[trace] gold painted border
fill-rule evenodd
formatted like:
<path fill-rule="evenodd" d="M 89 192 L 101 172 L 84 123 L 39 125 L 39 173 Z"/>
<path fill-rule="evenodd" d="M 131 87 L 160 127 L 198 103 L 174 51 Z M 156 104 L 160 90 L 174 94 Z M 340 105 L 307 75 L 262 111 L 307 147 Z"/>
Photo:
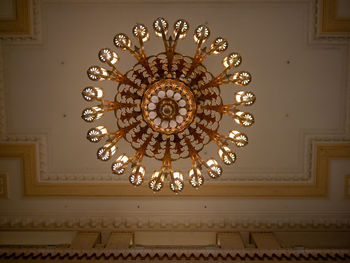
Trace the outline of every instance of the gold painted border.
<path fill-rule="evenodd" d="M 0 34 L 13 35 L 26 34 L 30 34 L 31 30 L 30 9 L 30 0 L 12 0 L 14 1 L 14 5 L 15 19 L 0 19 Z"/>
<path fill-rule="evenodd" d="M 346 199 L 350 199 L 350 174 L 346 175 L 344 177 L 344 196 Z"/>
<path fill-rule="evenodd" d="M 3 193 L 0 193 L 0 198 L 8 198 L 8 191 L 7 176 L 6 174 L 0 174 L 0 179 L 1 177 L 3 184 L 2 182 Z"/>
<path fill-rule="evenodd" d="M 4 144 L 0 144 L 0 159 L 21 159 L 22 170 L 23 184 L 24 195 L 30 195 L 31 190 L 34 186 L 38 184 L 36 176 L 37 175 L 36 162 L 36 144 L 17 144 L 8 143 Z"/>
<path fill-rule="evenodd" d="M 284 197 L 328 197 L 328 191 L 329 171 L 330 160 L 335 159 L 350 159 L 350 144 L 321 144 L 316 146 L 315 171 L 315 181 L 310 184 L 216 184 L 206 184 L 202 186 L 200 190 L 196 190 L 189 186 L 185 187 L 182 193 L 175 197 L 201 197 L 205 196 L 220 197 L 243 197 L 248 198 L 253 197 L 277 198 Z M 174 197 L 174 194 L 166 187 L 160 193 L 154 194 L 148 189 L 147 184 L 136 188 L 127 183 L 91 184 L 93 183 L 48 183 L 38 182 L 36 175 L 36 148 L 35 144 L 2 144 L 0 147 L 0 158 L 21 158 L 23 167 L 24 191 L 24 196 L 76 196 L 99 197 L 139 196 L 150 197 L 169 196 Z"/>
<path fill-rule="evenodd" d="M 319 33 L 330 34 L 343 34 L 350 35 L 350 18 L 344 18 L 338 17 L 337 12 L 337 10 L 338 0 L 323 0 L 322 2 L 321 17 L 322 15 L 321 22 L 321 32 Z"/>

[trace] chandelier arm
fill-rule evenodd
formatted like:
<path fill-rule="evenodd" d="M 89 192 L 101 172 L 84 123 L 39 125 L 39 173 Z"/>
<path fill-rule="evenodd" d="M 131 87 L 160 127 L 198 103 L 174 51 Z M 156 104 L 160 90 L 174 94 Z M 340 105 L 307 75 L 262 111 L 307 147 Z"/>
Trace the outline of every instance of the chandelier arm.
<path fill-rule="evenodd" d="M 138 41 L 139 39 L 140 49 L 141 50 L 140 55 L 141 55 L 140 59 L 137 60 L 143 65 L 150 76 L 154 77 L 154 75 L 150 67 L 145 53 L 144 42 L 143 42 L 141 37 L 139 34 Z"/>
<path fill-rule="evenodd" d="M 162 163 L 162 170 L 165 171 L 172 171 L 171 157 L 170 148 L 170 141 L 168 138 L 166 142 L 166 147 Z"/>
<path fill-rule="evenodd" d="M 133 160 L 137 160 L 138 165 L 139 164 L 141 163 L 146 151 L 147 147 L 153 136 L 153 134 L 150 134 L 146 140 L 140 147 L 140 148 L 137 149 L 133 157 L 132 156 Z"/>
<path fill-rule="evenodd" d="M 194 164 L 196 168 L 198 166 L 201 170 L 201 165 L 203 164 L 204 166 L 205 162 L 204 161 L 198 153 L 198 152 L 194 147 L 189 139 L 186 136 L 185 141 L 189 149 L 189 154 L 193 164 Z"/>
<path fill-rule="evenodd" d="M 238 103 L 240 102 L 236 102 L 236 103 L 221 105 L 204 105 L 198 106 L 197 105 L 198 109 L 202 109 L 213 110 L 219 113 L 226 114 L 231 114 L 228 112 L 232 111 L 237 112 L 235 111 L 239 111 L 235 108 L 238 106 L 244 105 L 244 102 Z"/>
<path fill-rule="evenodd" d="M 136 89 L 140 89 L 141 88 L 124 74 L 122 74 L 113 64 L 113 71 L 109 71 L 107 72 L 115 77 L 112 77 L 107 79 L 115 81 L 122 84 L 130 85 Z"/>
<path fill-rule="evenodd" d="M 222 139 L 225 137 L 223 135 L 213 130 L 211 130 L 206 127 L 202 124 L 198 123 L 198 127 L 202 129 L 220 148 L 223 144 L 223 143 Z"/>

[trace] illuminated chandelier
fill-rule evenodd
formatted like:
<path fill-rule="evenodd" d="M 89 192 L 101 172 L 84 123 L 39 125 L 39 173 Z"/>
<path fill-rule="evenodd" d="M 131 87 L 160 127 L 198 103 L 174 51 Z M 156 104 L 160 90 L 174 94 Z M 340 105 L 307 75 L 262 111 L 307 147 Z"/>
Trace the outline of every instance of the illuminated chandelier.
<path fill-rule="evenodd" d="M 173 171 L 172 162 L 182 158 L 191 158 L 192 166 L 188 173 L 189 181 L 194 188 L 198 188 L 204 183 L 203 168 L 207 170 L 208 175 L 212 178 L 219 178 L 224 173 L 218 162 L 212 158 L 204 162 L 199 153 L 211 140 L 218 145 L 218 155 L 226 166 L 235 162 L 236 156 L 229 143 L 238 148 L 243 147 L 248 143 L 247 135 L 233 129 L 226 137 L 218 132 L 219 124 L 224 113 L 231 116 L 236 123 L 244 127 L 251 126 L 254 122 L 253 114 L 238 109 L 239 106 L 251 106 L 255 100 L 255 95 L 249 91 L 239 91 L 234 94 L 235 103 L 223 105 L 219 85 L 231 83 L 240 86 L 247 86 L 251 80 L 251 75 L 245 71 L 229 72 L 241 65 L 242 57 L 234 51 L 223 59 L 224 70 L 218 76 L 213 76 L 202 63 L 209 55 L 222 53 L 228 48 L 228 41 L 218 36 L 209 47 L 202 47 L 211 34 L 207 25 L 200 25 L 195 29 L 193 38 L 197 46 L 194 57 L 185 56 L 175 51 L 178 41 L 185 37 L 189 29 L 189 25 L 183 18 L 174 23 L 173 36 L 168 36 L 168 22 L 163 18 L 157 18 L 153 24 L 154 33 L 163 40 L 165 52 L 147 57 L 145 53 L 144 44 L 150 37 L 148 30 L 144 24 L 136 24 L 131 31 L 140 46 L 134 46 L 128 36 L 122 33 L 115 35 L 114 44 L 118 49 L 130 52 L 137 60 L 136 65 L 123 75 L 115 66 L 119 59 L 117 54 L 109 48 L 103 48 L 98 55 L 100 61 L 107 64 L 112 69 L 106 69 L 99 66 L 91 66 L 87 72 L 89 78 L 94 81 L 112 80 L 118 83 L 116 95 L 113 101 L 104 99 L 102 88 L 93 86 L 86 87 L 81 94 L 86 101 L 98 101 L 100 105 L 84 109 L 81 117 L 89 123 L 101 118 L 105 112 L 114 111 L 118 129 L 110 133 L 103 125 L 88 130 L 87 137 L 89 141 L 96 143 L 106 138 L 105 144 L 97 150 L 97 158 L 103 161 L 110 160 L 117 150 L 116 145 L 121 138 L 125 138 L 136 151 L 132 156 L 121 155 L 112 162 L 112 172 L 117 175 L 123 174 L 131 163 L 130 183 L 135 186 L 142 185 L 145 175 L 145 167 L 141 164 L 144 156 L 162 161 L 161 168 L 153 172 L 149 181 L 149 187 L 155 192 L 160 191 L 167 179 L 170 184 L 170 189 L 176 193 L 180 192 L 184 187 L 183 174 L 179 171 Z"/>

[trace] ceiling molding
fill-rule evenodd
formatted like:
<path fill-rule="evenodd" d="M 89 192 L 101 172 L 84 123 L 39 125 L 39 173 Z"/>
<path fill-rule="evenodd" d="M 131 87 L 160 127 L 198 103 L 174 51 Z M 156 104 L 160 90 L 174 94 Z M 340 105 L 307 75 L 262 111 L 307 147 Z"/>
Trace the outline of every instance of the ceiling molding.
<path fill-rule="evenodd" d="M 344 193 L 344 197 L 348 199 L 350 199 L 350 174 L 348 174 L 344 176 L 344 181 L 345 179 L 344 186 L 345 184 Z"/>
<path fill-rule="evenodd" d="M 7 198 L 8 196 L 7 179 L 7 175 L 5 174 L 0 174 L 0 198 Z"/>
<path fill-rule="evenodd" d="M 28 0 L 14 0 L 14 6 L 13 4 L 14 9 L 13 11 L 15 15 L 13 19 L 0 19 L 0 34 L 15 35 L 30 34 L 31 30 L 31 22 L 30 5 L 30 1 Z"/>
<path fill-rule="evenodd" d="M 231 261 L 235 260 L 239 261 L 256 262 L 295 260 L 303 260 L 303 262 L 321 260 L 350 260 L 350 249 L 302 249 L 298 250 L 286 249 L 251 249 L 229 250 L 223 250 L 212 248 L 201 249 L 167 248 L 159 248 L 145 249 L 141 248 L 133 249 L 81 249 L 59 248 L 0 248 L 0 260 L 29 260 L 32 262 L 46 260 L 73 261 L 90 260 L 102 262 L 110 262 L 110 260 L 116 261 L 135 260 L 148 260 L 171 261 L 175 260 L 179 261 L 198 260 L 214 260 Z"/>
<path fill-rule="evenodd" d="M 350 159 L 350 143 L 340 143 L 338 144 L 321 144 L 316 146 L 315 165 L 315 179 L 313 183 L 295 184 L 260 184 L 256 183 L 248 184 L 234 184 L 230 183 L 220 184 L 205 184 L 200 191 L 187 186 L 180 196 L 183 197 L 252 197 L 266 197 L 270 198 L 291 197 L 325 197 L 328 195 L 329 165 L 331 159 Z M 0 145 L 0 158 L 20 158 L 23 162 L 24 195 L 41 197 L 52 196 L 82 196 L 97 197 L 138 196 L 155 197 L 154 193 L 149 190 L 146 184 L 137 188 L 125 183 L 101 183 L 97 184 L 91 183 L 51 183 L 38 181 L 37 170 L 37 148 L 35 144 L 6 143 Z M 169 189 L 164 189 L 163 192 L 157 193 L 156 197 L 163 196 L 174 196 Z"/>
<path fill-rule="evenodd" d="M 0 40 L 8 41 L 12 44 L 41 44 L 41 34 L 42 30 L 41 17 L 41 0 L 14 0 L 14 11 L 13 11 L 15 15 L 13 19 L 0 19 Z"/>
<path fill-rule="evenodd" d="M 338 16 L 337 11 L 338 0 L 323 0 L 322 3 L 322 17 L 320 33 L 323 34 L 342 35 L 346 35 L 350 36 L 350 18 L 346 18 L 340 17 Z"/>

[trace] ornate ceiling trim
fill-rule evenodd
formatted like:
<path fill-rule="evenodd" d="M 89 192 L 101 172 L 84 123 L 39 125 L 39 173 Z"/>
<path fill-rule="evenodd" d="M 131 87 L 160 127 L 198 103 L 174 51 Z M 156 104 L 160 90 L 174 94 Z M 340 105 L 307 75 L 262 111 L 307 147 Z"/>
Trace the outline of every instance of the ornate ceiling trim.
<path fill-rule="evenodd" d="M 0 19 L 0 34 L 20 35 L 21 34 L 30 34 L 31 30 L 31 22 L 30 5 L 30 1 L 28 0 L 15 0 L 13 1 L 14 5 L 14 11 L 13 9 L 14 17 L 15 18 L 9 19 Z"/>
<path fill-rule="evenodd" d="M 0 19 L 0 39 L 11 42 L 11 44 L 15 44 L 40 43 L 41 39 L 41 11 L 40 0 L 14 0 L 14 18 L 10 19 Z"/>
<path fill-rule="evenodd" d="M 37 173 L 36 164 L 36 144 L 20 144 L 2 143 L 0 146 L 0 159 L 11 159 L 16 158 L 21 160 L 23 174 L 24 184 L 24 194 L 26 194 L 31 185 L 32 186 L 35 185 L 37 181 L 36 177 Z M 27 180 L 31 180 L 30 182 Z"/>
<path fill-rule="evenodd" d="M 234 184 L 230 183 L 220 184 L 208 184 L 203 186 L 203 190 L 197 191 L 189 187 L 185 188 L 181 196 L 183 197 L 190 196 L 199 197 L 203 196 L 224 197 L 267 197 L 271 198 L 288 197 L 324 197 L 328 195 L 329 167 L 329 163 L 331 159 L 350 159 L 350 143 L 340 143 L 338 144 L 320 144 L 316 146 L 315 168 L 315 179 L 313 183 L 297 184 L 260 184 L 256 183 L 252 184 Z M 141 186 L 136 188 L 124 182 L 114 183 L 114 182 L 95 184 L 89 183 L 51 183 L 38 181 L 37 172 L 37 149 L 36 144 L 20 144 L 6 143 L 0 145 L 0 158 L 18 158 L 23 160 L 24 195 L 29 196 L 81 196 L 104 197 L 129 196 L 154 196 L 154 194 L 149 192 L 147 186 Z M 172 192 L 168 189 L 156 195 L 158 196 L 172 196 Z"/>
<path fill-rule="evenodd" d="M 344 176 L 345 181 L 344 184 L 345 185 L 344 192 L 344 197 L 350 199 L 350 174 L 348 174 Z"/>
<path fill-rule="evenodd" d="M 8 197 L 7 180 L 7 175 L 5 174 L 0 174 L 0 198 L 6 198 Z"/>
<path fill-rule="evenodd" d="M 168 249 L 166 248 L 162 249 L 158 248 L 150 249 L 127 249 L 121 250 L 95 249 L 77 250 L 65 248 L 0 248 L 0 260 L 29 260 L 32 262 L 46 260 L 72 261 L 81 260 L 97 260 L 101 262 L 113 260 L 157 260 L 161 261 L 180 260 L 227 260 L 252 261 L 257 262 L 269 260 L 273 261 L 296 260 L 303 260 L 303 262 L 321 260 L 350 260 L 350 250 L 346 249 L 307 249 L 303 250 L 283 249 L 275 249 L 277 250 L 268 249 L 264 250 L 260 249 L 224 250 L 211 248 L 201 249 L 188 249 L 178 248 Z"/>
<path fill-rule="evenodd" d="M 336 0 L 323 0 L 322 3 L 322 18 L 320 32 L 322 34 L 346 35 L 350 36 L 350 18 L 347 18 L 339 17 L 337 13 L 337 9 L 338 1 Z"/>

